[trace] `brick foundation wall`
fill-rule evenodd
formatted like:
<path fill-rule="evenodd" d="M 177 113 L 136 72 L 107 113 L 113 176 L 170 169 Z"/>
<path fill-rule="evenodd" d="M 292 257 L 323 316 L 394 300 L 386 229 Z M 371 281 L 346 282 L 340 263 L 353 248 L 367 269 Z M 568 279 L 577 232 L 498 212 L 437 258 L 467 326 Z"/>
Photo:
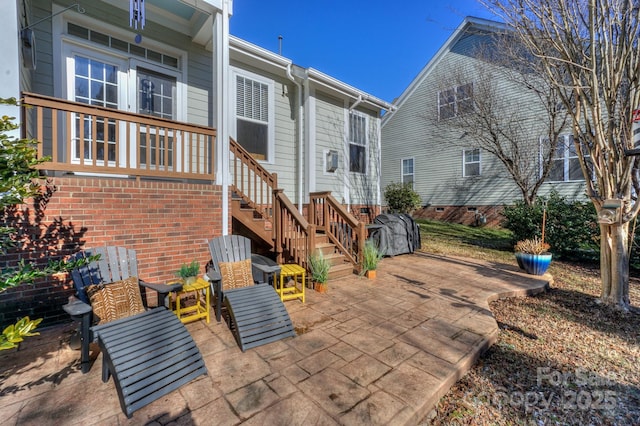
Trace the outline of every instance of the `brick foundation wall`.
<path fill-rule="evenodd" d="M 56 177 L 49 180 L 45 196 L 9 211 L 2 220 L 20 231 L 25 243 L 18 249 L 10 252 L 0 260 L 0 268 L 12 267 L 21 259 L 46 263 L 49 258 L 60 259 L 81 249 L 107 245 L 125 246 L 136 250 L 140 277 L 150 282 L 160 282 L 176 278 L 174 272 L 184 263 L 199 260 L 202 270 L 210 257 L 205 241 L 222 234 L 222 200 L 221 187 L 216 185 L 158 181 L 140 181 L 121 179 L 89 177 Z M 0 293 L 0 326 L 4 327 L 27 314 L 32 318 L 44 318 L 43 325 L 69 320 L 61 307 L 73 293 L 72 284 L 65 273 L 39 280 L 33 285 L 23 285 Z"/>
<path fill-rule="evenodd" d="M 413 213 L 413 217 L 417 219 L 430 219 L 454 223 L 469 225 L 478 225 L 499 226 L 501 222 L 504 218 L 502 214 L 503 206 L 429 206 L 419 209 Z M 482 216 L 486 222 L 481 224 Z"/>

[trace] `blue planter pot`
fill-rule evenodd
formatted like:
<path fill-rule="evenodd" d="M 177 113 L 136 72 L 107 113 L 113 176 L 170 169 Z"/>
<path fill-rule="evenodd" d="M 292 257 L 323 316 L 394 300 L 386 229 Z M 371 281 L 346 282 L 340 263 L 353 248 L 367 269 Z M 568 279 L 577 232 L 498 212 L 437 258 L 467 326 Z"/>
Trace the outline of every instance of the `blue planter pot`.
<path fill-rule="evenodd" d="M 536 275 L 543 275 L 547 270 L 551 262 L 552 258 L 552 254 L 549 253 L 545 254 L 536 254 L 520 253 L 516 253 L 516 258 L 519 267 L 529 274 Z"/>

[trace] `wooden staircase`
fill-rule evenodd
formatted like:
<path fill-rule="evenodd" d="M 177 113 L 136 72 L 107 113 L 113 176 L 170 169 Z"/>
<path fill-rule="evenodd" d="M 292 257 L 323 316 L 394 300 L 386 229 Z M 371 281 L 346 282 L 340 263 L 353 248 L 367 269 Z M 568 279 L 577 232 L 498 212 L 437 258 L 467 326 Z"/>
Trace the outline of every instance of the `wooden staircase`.
<path fill-rule="evenodd" d="M 230 139 L 230 169 L 232 176 L 231 192 L 233 232 L 243 234 L 267 249 L 254 250 L 261 254 L 273 254 L 279 264 L 296 263 L 307 269 L 308 256 L 315 251 L 320 251 L 331 261 L 330 280 L 361 271 L 360 253 L 363 251 L 366 234 L 364 223 L 360 222 L 352 215 L 328 192 L 310 194 L 310 202 L 307 208 L 307 217 L 303 216 L 277 185 L 277 175 L 269 172 L 235 141 Z"/>
<path fill-rule="evenodd" d="M 265 218 L 241 198 L 237 196 L 232 196 L 232 210 L 233 220 L 242 225 L 245 231 L 249 231 L 253 240 L 258 241 L 264 246 L 268 247 L 268 251 L 273 251 L 274 240 L 273 237 L 273 223 L 269 220 Z M 322 231 L 316 230 L 315 235 L 315 252 L 321 252 L 324 257 L 329 260 L 331 266 L 329 274 L 329 279 L 336 279 L 354 274 L 354 265 L 343 255 L 339 253 L 335 244 L 331 243 L 328 236 Z"/>

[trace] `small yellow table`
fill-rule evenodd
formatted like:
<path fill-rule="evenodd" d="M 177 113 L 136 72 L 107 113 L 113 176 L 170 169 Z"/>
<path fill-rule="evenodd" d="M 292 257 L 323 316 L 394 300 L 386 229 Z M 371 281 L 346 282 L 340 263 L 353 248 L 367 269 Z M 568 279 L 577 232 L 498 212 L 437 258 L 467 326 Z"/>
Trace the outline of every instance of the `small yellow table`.
<path fill-rule="evenodd" d="M 206 318 L 206 322 L 210 323 L 210 283 L 202 278 L 200 276 L 194 283 L 184 285 L 181 291 L 175 293 L 175 307 L 174 312 L 178 317 L 182 323 L 187 323 L 202 318 Z M 189 306 L 181 306 L 181 297 L 187 295 L 192 292 L 194 293 L 195 303 Z M 204 290 L 204 301 L 203 298 L 202 290 Z"/>
<path fill-rule="evenodd" d="M 281 270 L 279 274 L 279 279 L 274 280 L 274 285 L 276 290 L 282 301 L 295 299 L 300 297 L 303 304 L 305 301 L 305 278 L 306 272 L 304 268 L 296 264 L 286 264 L 281 266 Z M 284 286 L 286 277 L 292 277 L 293 282 L 293 286 L 289 287 Z M 296 280 L 301 276 L 301 281 Z"/>

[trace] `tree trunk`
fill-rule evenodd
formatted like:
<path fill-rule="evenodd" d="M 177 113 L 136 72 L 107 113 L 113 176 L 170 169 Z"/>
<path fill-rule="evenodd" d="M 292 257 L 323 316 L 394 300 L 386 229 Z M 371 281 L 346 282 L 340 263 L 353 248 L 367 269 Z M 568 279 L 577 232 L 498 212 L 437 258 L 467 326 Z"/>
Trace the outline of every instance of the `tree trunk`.
<path fill-rule="evenodd" d="M 608 225 L 606 224 L 600 224 L 601 238 L 601 243 L 600 247 L 601 251 L 600 258 L 602 289 L 600 299 L 605 304 L 614 306 L 626 311 L 629 306 L 629 250 L 628 237 L 629 223 Z"/>

